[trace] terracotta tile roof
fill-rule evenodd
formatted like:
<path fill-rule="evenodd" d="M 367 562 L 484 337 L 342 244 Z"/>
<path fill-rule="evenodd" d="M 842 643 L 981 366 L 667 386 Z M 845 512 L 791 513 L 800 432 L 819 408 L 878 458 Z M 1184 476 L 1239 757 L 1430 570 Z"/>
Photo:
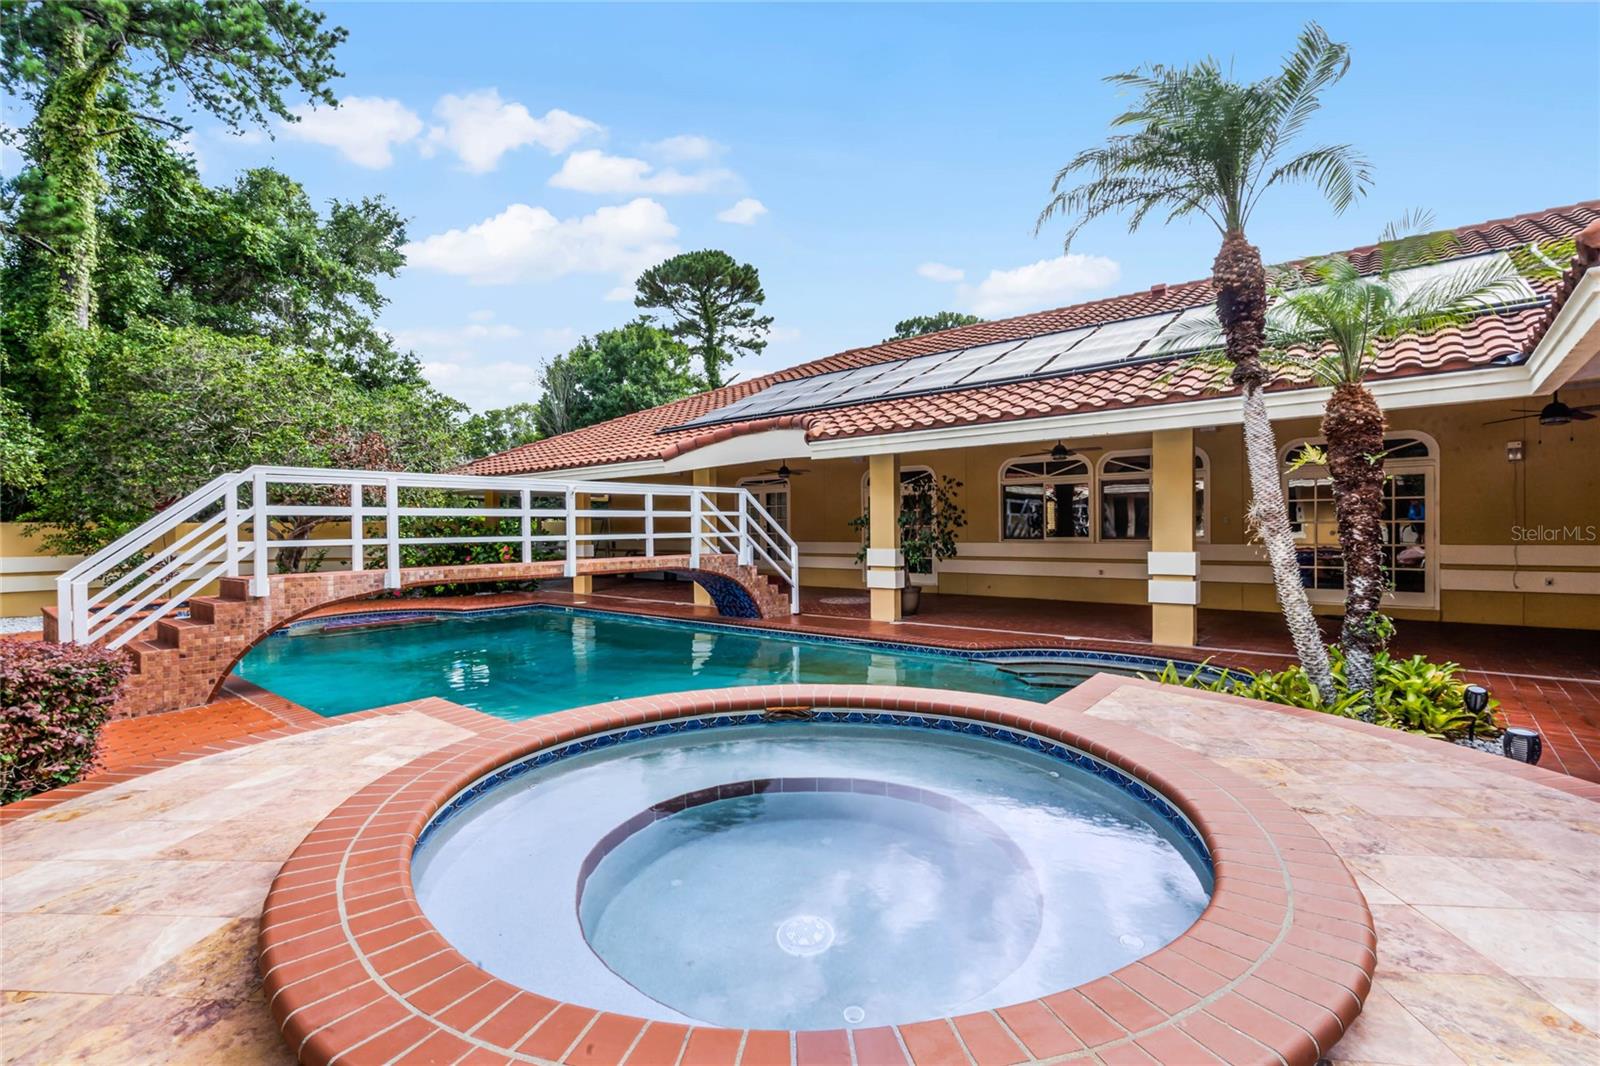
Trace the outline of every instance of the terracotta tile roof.
<path fill-rule="evenodd" d="M 1173 369 L 1176 359 L 1089 370 L 1066 376 L 864 403 L 855 406 L 691 429 L 675 428 L 777 383 L 785 381 L 985 343 L 1012 340 L 1207 304 L 1215 297 L 1209 278 L 851 350 L 477 460 L 462 471 L 483 474 L 532 473 L 638 461 L 664 460 L 733 436 L 779 428 L 800 428 L 813 440 L 1187 401 L 1215 393 L 1212 373 L 1200 368 Z M 1533 347 L 1554 308 L 1536 307 L 1483 316 L 1465 325 L 1420 338 L 1402 338 L 1381 351 L 1372 376 L 1381 378 L 1469 369 Z M 1569 239 L 1600 221 L 1600 199 L 1459 228 L 1456 232 L 1463 253 L 1474 254 Z M 1571 287 L 1566 279 L 1535 284 L 1543 296 L 1559 300 Z M 1346 252 L 1364 269 L 1377 269 L 1375 245 Z M 1300 388 L 1306 383 L 1284 378 L 1274 388 Z"/>

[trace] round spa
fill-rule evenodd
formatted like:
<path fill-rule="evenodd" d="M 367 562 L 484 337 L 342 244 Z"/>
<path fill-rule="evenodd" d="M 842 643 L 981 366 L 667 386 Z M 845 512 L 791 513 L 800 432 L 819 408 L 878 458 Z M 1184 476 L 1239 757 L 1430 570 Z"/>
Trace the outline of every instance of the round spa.
<path fill-rule="evenodd" d="M 1193 828 L 1169 801 L 1105 761 L 1023 730 L 954 717 L 821 708 L 791 715 L 774 711 L 676 719 L 592 736 L 510 762 L 455 796 L 426 825 L 413 856 L 412 877 L 420 910 L 462 956 L 511 984 L 599 1010 L 660 1021 L 754 1029 L 817 1030 L 895 1025 L 1015 1004 L 1091 981 L 1156 951 L 1184 933 L 1206 907 L 1213 887 L 1210 858 Z"/>

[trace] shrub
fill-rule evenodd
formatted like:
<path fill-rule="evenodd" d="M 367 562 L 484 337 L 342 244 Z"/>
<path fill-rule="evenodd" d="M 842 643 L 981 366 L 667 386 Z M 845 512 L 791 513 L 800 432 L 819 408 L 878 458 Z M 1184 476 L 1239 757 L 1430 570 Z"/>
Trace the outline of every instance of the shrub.
<path fill-rule="evenodd" d="M 0 722 L 0 804 L 79 780 L 94 765 L 100 728 L 106 722 L 121 683 L 131 668 L 123 652 L 41 641 L 0 641 L 0 693 L 5 707 Z"/>
<path fill-rule="evenodd" d="M 1459 678 L 1459 663 L 1432 663 L 1419 654 L 1402 660 L 1381 651 L 1375 658 L 1375 685 L 1370 702 L 1360 693 L 1347 691 L 1342 655 L 1335 645 L 1329 651 L 1338 696 L 1332 704 L 1326 703 L 1299 664 L 1278 672 L 1220 671 L 1209 667 L 1210 659 L 1186 674 L 1171 662 L 1152 680 L 1373 721 L 1388 727 L 1449 739 L 1472 735 L 1492 737 L 1500 731 L 1493 714 L 1500 703 L 1492 698 L 1482 715 L 1475 715 L 1464 706 L 1465 682 Z"/>

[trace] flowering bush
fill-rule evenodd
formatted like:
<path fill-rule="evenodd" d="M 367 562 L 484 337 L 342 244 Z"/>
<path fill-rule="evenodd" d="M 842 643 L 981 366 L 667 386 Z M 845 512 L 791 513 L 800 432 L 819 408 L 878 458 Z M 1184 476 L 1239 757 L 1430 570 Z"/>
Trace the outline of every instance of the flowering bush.
<path fill-rule="evenodd" d="M 4 707 L 0 722 L 0 803 L 6 803 L 78 780 L 94 765 L 100 728 L 107 719 L 119 687 L 131 667 L 124 653 L 97 648 L 32 641 L 0 640 L 0 693 Z"/>

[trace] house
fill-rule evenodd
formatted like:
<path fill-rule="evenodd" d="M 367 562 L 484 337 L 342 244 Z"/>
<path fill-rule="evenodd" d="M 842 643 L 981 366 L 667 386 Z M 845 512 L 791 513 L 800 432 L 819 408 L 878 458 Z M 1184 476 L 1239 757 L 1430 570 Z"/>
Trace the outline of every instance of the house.
<path fill-rule="evenodd" d="M 802 586 L 870 590 L 874 620 L 897 621 L 906 581 L 940 593 L 1054 599 L 1084 610 L 1097 603 L 1150 603 L 1156 643 L 1193 644 L 1197 608 L 1276 611 L 1269 567 L 1246 526 L 1247 481 L 1237 396 L 1161 338 L 1174 325 L 1207 313 L 1214 291 L 1204 279 L 860 348 L 476 460 L 464 472 L 748 487 L 799 544 Z M 1582 408 L 1600 409 L 1600 200 L 1459 227 L 1456 258 L 1429 271 L 1523 248 L 1566 269 L 1461 326 L 1384 346 L 1369 381 L 1389 422 L 1385 523 L 1393 587 L 1386 607 L 1396 618 L 1600 629 L 1600 422 Z M 1269 393 L 1303 580 L 1319 610 L 1335 611 L 1343 593 L 1340 557 L 1326 472 L 1315 465 L 1288 467 L 1317 436 L 1327 390 L 1303 380 L 1282 380 Z M 856 561 L 862 540 L 850 524 L 871 502 L 888 514 L 904 485 L 928 475 L 956 477 L 966 518 L 958 553 L 925 573 L 905 574 L 891 522 L 871 532 L 864 566 Z M 1377 268 L 1376 248 L 1348 252 L 1363 267 Z"/>

